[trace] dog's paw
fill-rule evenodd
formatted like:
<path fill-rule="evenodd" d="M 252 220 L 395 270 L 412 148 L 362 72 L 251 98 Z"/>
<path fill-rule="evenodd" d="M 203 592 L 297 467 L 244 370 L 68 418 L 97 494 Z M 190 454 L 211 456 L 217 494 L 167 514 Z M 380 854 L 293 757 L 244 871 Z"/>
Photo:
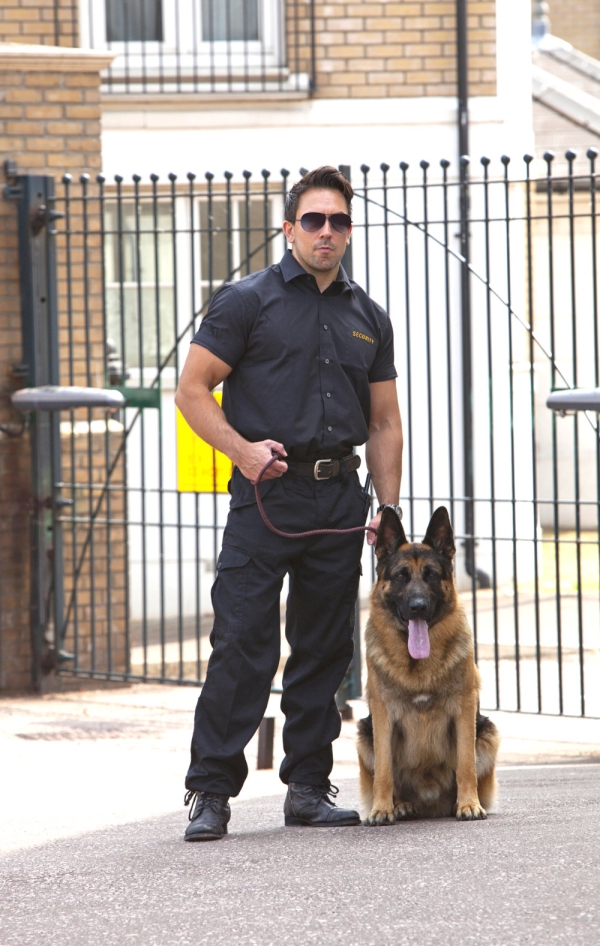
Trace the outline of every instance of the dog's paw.
<path fill-rule="evenodd" d="M 383 810 L 374 808 L 363 822 L 364 825 L 371 826 L 378 826 L 394 824 L 396 820 L 394 810 Z"/>
<path fill-rule="evenodd" d="M 487 813 L 481 805 L 477 804 L 471 804 L 469 805 L 457 806 L 456 815 L 457 820 L 473 821 L 474 820 L 483 820 L 487 819 Z"/>
<path fill-rule="evenodd" d="M 412 819 L 417 817 L 416 811 L 411 803 L 405 802 L 397 802 L 394 807 L 394 812 L 395 820 L 398 821 Z"/>

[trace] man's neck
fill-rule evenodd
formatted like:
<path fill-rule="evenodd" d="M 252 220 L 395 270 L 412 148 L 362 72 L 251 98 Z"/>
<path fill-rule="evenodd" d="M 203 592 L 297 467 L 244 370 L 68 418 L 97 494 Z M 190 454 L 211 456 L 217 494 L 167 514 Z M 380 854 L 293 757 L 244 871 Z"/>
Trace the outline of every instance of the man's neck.
<path fill-rule="evenodd" d="M 311 268 L 307 268 L 305 264 L 297 257 L 294 251 L 295 247 L 292 247 L 292 254 L 298 263 L 305 271 L 314 276 L 315 279 L 320 292 L 323 293 L 337 278 L 339 273 L 340 265 L 339 263 L 334 269 L 327 271 L 323 271 L 315 270 Z"/>

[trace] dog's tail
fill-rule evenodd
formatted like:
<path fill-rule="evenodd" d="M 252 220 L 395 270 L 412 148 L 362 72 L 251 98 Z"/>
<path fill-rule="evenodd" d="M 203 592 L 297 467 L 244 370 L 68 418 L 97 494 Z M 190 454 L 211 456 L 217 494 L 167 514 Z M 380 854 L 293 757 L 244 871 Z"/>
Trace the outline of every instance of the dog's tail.
<path fill-rule="evenodd" d="M 357 731 L 359 738 L 363 738 L 372 745 L 373 741 L 373 729 L 372 714 L 359 720 L 357 724 Z"/>
<path fill-rule="evenodd" d="M 476 726 L 476 745 L 478 792 L 481 805 L 489 812 L 495 808 L 497 792 L 497 783 L 495 773 L 495 764 L 500 742 L 500 735 L 494 723 L 487 717 L 481 715 L 478 710 Z"/>

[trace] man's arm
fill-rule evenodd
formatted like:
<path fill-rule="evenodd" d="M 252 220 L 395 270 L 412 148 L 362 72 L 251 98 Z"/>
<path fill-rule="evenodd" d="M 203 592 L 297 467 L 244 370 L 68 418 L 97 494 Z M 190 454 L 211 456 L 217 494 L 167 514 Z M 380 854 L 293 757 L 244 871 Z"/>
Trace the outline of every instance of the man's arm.
<path fill-rule="evenodd" d="M 402 469 L 403 434 L 395 380 L 370 383 L 371 403 L 371 413 L 369 429 L 369 439 L 366 445 L 366 460 L 376 494 L 380 504 L 398 504 Z M 377 514 L 368 525 L 377 530 L 379 525 L 381 514 Z M 377 539 L 373 533 L 367 532 L 367 543 L 372 546 Z"/>
<path fill-rule="evenodd" d="M 228 422 L 222 410 L 212 395 L 212 391 L 231 373 L 232 368 L 201 345 L 192 343 L 181 374 L 175 398 L 175 403 L 192 430 L 203 440 L 227 456 L 237 465 L 244 476 L 253 481 L 257 478 L 262 468 L 274 451 L 284 456 L 286 452 L 283 445 L 271 440 L 254 443 L 248 442 L 235 431 Z M 278 460 L 265 473 L 265 479 L 277 478 L 287 471 L 287 464 Z"/>

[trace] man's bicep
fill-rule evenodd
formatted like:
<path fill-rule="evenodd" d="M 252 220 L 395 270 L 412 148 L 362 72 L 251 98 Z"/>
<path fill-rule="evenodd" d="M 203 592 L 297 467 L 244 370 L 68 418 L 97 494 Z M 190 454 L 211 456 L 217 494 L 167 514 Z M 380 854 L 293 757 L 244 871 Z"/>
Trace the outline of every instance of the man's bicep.
<path fill-rule="evenodd" d="M 207 388 L 211 391 L 227 378 L 232 371 L 232 367 L 204 346 L 198 343 L 192 343 L 179 380 L 178 391 L 183 394 L 191 392 L 199 386 Z"/>
<path fill-rule="evenodd" d="M 400 416 L 395 379 L 370 383 L 370 394 L 371 404 L 369 429 L 373 431 L 389 425 L 395 426 L 400 424 Z"/>

